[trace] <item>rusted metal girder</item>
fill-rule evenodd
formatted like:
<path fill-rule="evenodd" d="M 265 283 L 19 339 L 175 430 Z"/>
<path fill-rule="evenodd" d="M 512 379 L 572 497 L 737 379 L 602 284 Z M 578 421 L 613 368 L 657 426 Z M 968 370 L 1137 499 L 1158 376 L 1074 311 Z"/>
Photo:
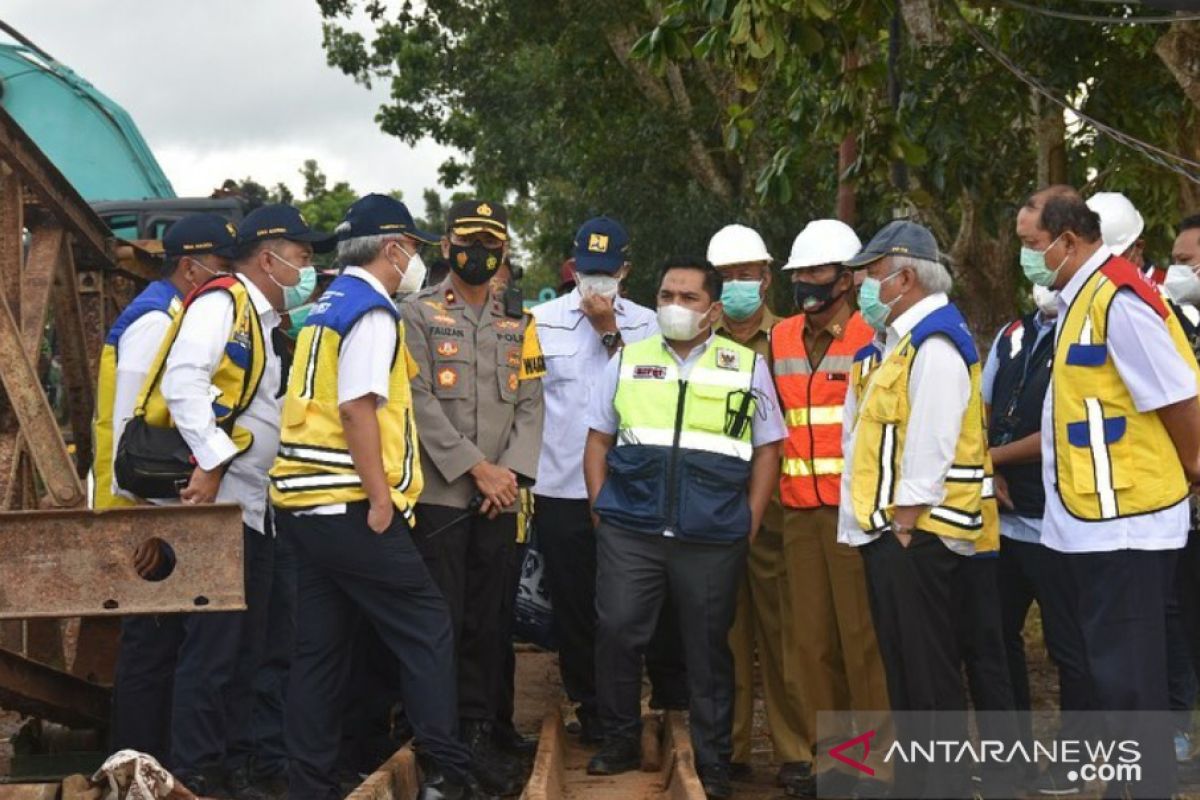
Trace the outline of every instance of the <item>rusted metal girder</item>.
<path fill-rule="evenodd" d="M 0 513 L 0 619 L 244 610 L 241 507 L 225 504 L 202 506 L 138 507 L 97 512 L 83 509 Z M 135 547 L 153 536 L 165 541 L 174 552 L 175 568 L 163 581 L 147 581 L 137 575 L 133 562 Z"/>
<path fill-rule="evenodd" d="M 104 687 L 0 649 L 0 707 L 27 715 L 68 725 L 84 727 L 108 724 L 110 714 L 110 691 Z"/>

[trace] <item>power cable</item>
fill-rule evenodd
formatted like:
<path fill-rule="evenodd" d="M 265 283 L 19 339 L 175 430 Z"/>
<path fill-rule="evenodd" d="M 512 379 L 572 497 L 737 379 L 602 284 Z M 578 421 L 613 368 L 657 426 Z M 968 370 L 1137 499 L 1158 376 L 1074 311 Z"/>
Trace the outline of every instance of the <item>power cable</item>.
<path fill-rule="evenodd" d="M 997 0 L 1003 5 L 1028 12 L 1066 20 L 1113 25 L 1168 24 L 1175 22 L 1192 21 L 1200 20 L 1200 14 L 1187 15 L 1183 14 L 1162 16 L 1154 15 L 1121 17 L 1115 16 L 1085 14 L 1045 8 L 1017 0 Z"/>

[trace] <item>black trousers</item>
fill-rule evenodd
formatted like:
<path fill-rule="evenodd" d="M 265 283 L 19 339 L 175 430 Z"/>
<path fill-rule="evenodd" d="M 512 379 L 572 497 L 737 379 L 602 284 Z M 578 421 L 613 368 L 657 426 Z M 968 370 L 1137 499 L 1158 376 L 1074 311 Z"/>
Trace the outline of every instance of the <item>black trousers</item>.
<path fill-rule="evenodd" d="M 538 495 L 535 499 L 535 522 L 538 544 L 545 561 L 545 576 L 552 598 L 554 634 L 559 650 L 559 667 L 565 691 L 572 702 L 578 704 L 579 715 L 595 717 L 597 712 L 595 667 L 597 542 L 588 501 L 553 498 Z M 664 601 L 655 632 L 645 649 L 645 661 L 652 688 L 651 706 L 657 708 L 682 709 L 688 706 L 687 680 L 678 617 L 670 596 Z"/>
<path fill-rule="evenodd" d="M 960 613 L 956 605 L 960 599 L 959 571 L 967 559 L 950 551 L 937 536 L 915 530 L 906 549 L 891 532 L 885 532 L 878 540 L 861 547 L 868 587 L 868 597 L 885 672 L 893 712 L 939 712 L 935 714 L 899 715 L 895 721 L 897 741 L 944 739 L 962 740 L 966 735 L 966 704 L 961 670 Z M 970 797 L 969 774 L 943 766 L 931 771 L 923 763 L 896 762 L 892 797 Z"/>
<path fill-rule="evenodd" d="M 747 543 L 744 539 L 728 544 L 704 544 L 628 531 L 603 523 L 596 530 L 597 548 L 596 606 L 598 617 L 596 652 L 597 695 L 600 717 L 608 737 L 638 737 L 640 730 L 641 662 L 643 652 L 653 636 L 662 604 L 668 596 L 675 599 L 689 686 L 690 728 L 697 766 L 729 762 L 732 752 L 733 663 L 727 639 L 733 620 L 738 589 L 745 567 Z"/>
<path fill-rule="evenodd" d="M 219 612 L 186 614 L 182 619 L 183 635 L 174 676 L 171 725 L 172 733 L 170 768 L 178 777 L 241 766 L 253 745 L 250 722 L 254 699 L 253 682 L 265 652 L 267 614 L 273 568 L 274 538 L 269 528 L 266 534 L 243 527 L 246 612 Z"/>
<path fill-rule="evenodd" d="M 524 557 L 528 548 L 528 543 L 519 543 L 514 546 L 507 565 L 506 586 L 504 597 L 504 605 L 501 610 L 503 665 L 496 675 L 496 712 L 495 723 L 512 728 L 515 708 L 515 674 L 516 660 L 512 637 L 515 620 L 515 608 Z"/>
<path fill-rule="evenodd" d="M 1192 712 L 1196 702 L 1199 687 L 1193 656 L 1194 621 L 1189 606 L 1188 592 L 1195 592 L 1197 586 L 1196 535 L 1190 532 L 1187 544 L 1183 550 L 1178 551 L 1172 584 L 1167 600 L 1167 618 L 1166 622 L 1167 644 L 1168 693 L 1169 708 L 1175 713 L 1175 727 L 1178 732 L 1190 733 Z"/>
<path fill-rule="evenodd" d="M 289 796 L 317 800 L 341 798 L 334 772 L 341 736 L 342 715 L 354 654 L 353 644 L 360 625 L 370 624 L 398 662 L 404 703 L 419 751 L 451 776 L 465 776 L 469 755 L 455 734 L 455 677 L 452 629 L 449 610 L 414 545 L 406 522 L 397 514 L 388 530 L 378 535 L 366 525 L 367 503 L 350 503 L 346 514 L 299 516 L 279 511 L 278 521 L 292 539 L 297 557 L 297 618 L 296 645 L 291 666 L 286 721 L 287 742 L 290 757 Z"/>
<path fill-rule="evenodd" d="M 1105 711 L 1110 735 L 1133 738 L 1141 743 L 1142 780 L 1128 788 L 1132 797 L 1171 797 L 1177 781 L 1168 698 L 1166 623 L 1168 600 L 1178 551 L 1121 550 L 1108 552 L 1063 554 L 1079 590 L 1078 614 L 1098 706 Z M 1114 712 L 1153 712 L 1140 715 Z M 1108 794 L 1113 797 L 1114 787 L 1110 784 Z"/>
<path fill-rule="evenodd" d="M 504 668 L 504 633 L 509 629 L 503 622 L 509 563 L 516 539 L 516 514 L 502 514 L 493 520 L 476 514 L 466 518 L 464 509 L 418 503 L 417 526 L 413 539 L 450 610 L 457 656 L 458 692 L 458 712 L 461 719 L 493 721 L 497 711 L 496 675 Z"/>
<path fill-rule="evenodd" d="M 288 536 L 277 530 L 273 563 L 273 573 L 267 611 L 265 652 L 260 668 L 253 679 L 254 699 L 251 723 L 253 742 L 253 767 L 255 777 L 262 779 L 286 775 L 288 764 L 284 719 L 289 672 L 295 640 L 296 614 L 296 560 L 294 548 Z"/>
<path fill-rule="evenodd" d="M 179 649 L 184 637 L 183 617 L 176 615 L 128 616 L 122 619 L 119 648 L 113 690 L 111 737 L 111 750 L 132 749 L 149 754 L 164 764 L 170 761 L 172 689 Z"/>
<path fill-rule="evenodd" d="M 1031 711 L 1031 700 L 1023 631 L 1029 610 L 1034 600 L 1038 603 L 1046 649 L 1058 669 L 1059 685 L 1059 704 L 1061 711 L 1060 736 L 1065 739 L 1082 740 L 1088 738 L 1088 713 L 1097 709 L 1078 612 L 1078 590 L 1064 555 L 1043 545 L 1004 538 L 999 555 L 998 580 L 1005 653 L 1016 708 L 1021 711 Z M 1023 741 L 1033 742 L 1032 717 L 1022 713 L 1020 733 Z"/>

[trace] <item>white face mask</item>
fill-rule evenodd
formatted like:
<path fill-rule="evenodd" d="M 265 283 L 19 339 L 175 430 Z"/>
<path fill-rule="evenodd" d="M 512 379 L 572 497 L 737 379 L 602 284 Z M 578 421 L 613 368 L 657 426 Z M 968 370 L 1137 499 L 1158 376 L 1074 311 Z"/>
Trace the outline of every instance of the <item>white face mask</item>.
<path fill-rule="evenodd" d="M 1165 291 L 1176 303 L 1196 305 L 1200 303 L 1200 279 L 1195 272 L 1197 268 L 1187 265 L 1178 264 L 1169 266 L 1163 285 Z"/>
<path fill-rule="evenodd" d="M 581 295 L 585 297 L 596 295 L 611 299 L 617 296 L 619 289 L 619 280 L 615 275 L 601 274 L 590 274 L 578 273 L 576 279 Z"/>
<path fill-rule="evenodd" d="M 696 338 L 706 326 L 706 316 L 709 311 L 701 312 L 695 311 L 676 304 L 658 306 L 657 312 L 657 321 L 661 332 L 665 339 L 676 341 L 688 341 Z"/>
<path fill-rule="evenodd" d="M 419 253 L 415 251 L 411 254 L 406 253 L 397 243 L 397 247 L 409 257 L 406 269 L 402 272 L 393 262 L 392 267 L 403 276 L 397 290 L 397 294 L 409 294 L 420 290 L 424 283 L 427 272 L 427 268 Z"/>
<path fill-rule="evenodd" d="M 1044 317 L 1051 318 L 1057 317 L 1058 311 L 1057 299 L 1058 295 L 1058 291 L 1034 284 L 1032 291 L 1032 297 L 1037 307 Z"/>

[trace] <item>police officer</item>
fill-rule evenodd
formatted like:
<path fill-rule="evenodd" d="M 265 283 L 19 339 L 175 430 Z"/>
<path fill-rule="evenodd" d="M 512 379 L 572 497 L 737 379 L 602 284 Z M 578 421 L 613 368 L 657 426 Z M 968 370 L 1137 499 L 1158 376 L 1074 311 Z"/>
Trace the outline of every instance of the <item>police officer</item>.
<path fill-rule="evenodd" d="M 521 780 L 514 765 L 497 754 L 491 739 L 497 704 L 496 679 L 504 664 L 503 620 L 506 569 L 517 535 L 518 489 L 535 481 L 542 433 L 543 404 L 541 376 L 545 370 L 533 320 L 518 307 L 509 307 L 488 286 L 507 253 L 507 213 L 500 204 L 482 200 L 456 202 L 450 209 L 441 251 L 452 267 L 448 279 L 405 300 L 401 309 L 409 334 L 409 346 L 419 371 L 413 380 L 415 419 L 420 432 L 420 454 L 426 482 L 417 511 L 415 540 L 451 609 L 457 646 L 459 715 L 462 734 L 472 751 L 472 768 L 484 788 L 501 794 L 519 790 Z"/>
<path fill-rule="evenodd" d="M 584 466 L 586 484 L 597 517 L 597 690 L 606 743 L 587 765 L 590 774 L 616 774 L 640 765 L 640 652 L 651 637 L 658 609 L 669 594 L 678 609 L 689 684 L 691 733 L 698 773 L 709 798 L 731 797 L 730 777 L 733 669 L 728 640 L 749 540 L 756 534 L 779 474 L 779 443 L 785 436 L 773 386 L 764 360 L 748 348 L 711 332 L 721 313 L 721 274 L 703 258 L 669 260 L 661 271 L 657 314 L 660 334 L 630 345 L 611 359 L 592 398 Z"/>
<path fill-rule="evenodd" d="M 295 207 L 279 204 L 261 207 L 245 217 L 238 232 L 233 276 L 214 277 L 192 294 L 174 332 L 172 343 L 161 351 L 140 399 L 138 412 L 150 426 L 175 426 L 197 464 L 179 496 L 184 503 L 237 502 L 243 511 L 247 611 L 197 614 L 187 617 L 174 685 L 171 768 L 183 783 L 201 795 L 219 789 L 222 780 L 235 797 L 258 797 L 247 767 L 253 744 L 249 719 L 253 703 L 252 683 L 268 637 L 265 622 L 272 572 L 273 542 L 266 505 L 267 475 L 279 438 L 281 366 L 272 338 L 282 312 L 306 303 L 317 278 L 310 261 L 315 248 L 329 249 L 332 237 L 311 230 Z"/>
<path fill-rule="evenodd" d="M 946 295 L 952 283 L 930 231 L 915 223 L 895 220 L 880 230 L 860 253 L 845 264 L 866 271 L 858 294 L 861 317 L 884 336 L 882 349 L 868 348 L 857 355 L 843 414 L 845 467 L 840 495 L 839 540 L 860 548 L 865 566 L 871 607 L 893 711 L 943 711 L 933 718 L 896 718 L 897 740 L 961 739 L 966 735 L 964 686 L 962 681 L 956 575 L 986 529 L 996 529 L 994 500 L 987 496 L 990 477 L 977 351 L 964 319 Z M 965 767 L 930 769 L 920 763 L 897 763 L 893 797 L 966 796 L 970 789 Z"/>
<path fill-rule="evenodd" d="M 799 705 L 787 692 L 785 655 L 792 636 L 783 620 L 789 617 L 786 575 L 783 566 L 782 509 L 776 492 L 768 504 L 762 527 L 749 549 L 746 572 L 739 590 L 737 609 L 730 635 L 735 675 L 732 770 L 735 779 L 749 775 L 754 708 L 754 679 L 756 662 L 761 670 L 764 703 L 776 761 L 781 762 L 777 783 L 792 790 L 811 782 L 812 747 L 805 739 Z M 743 345 L 765 358 L 769 355 L 769 335 L 777 320 L 765 301 L 772 280 L 771 257 L 758 231 L 738 223 L 720 228 L 709 240 L 707 257 L 723 276 L 722 315 L 716 333 Z"/>
<path fill-rule="evenodd" d="M 346 267 L 313 308 L 301 332 L 286 399 L 278 457 L 271 471 L 271 495 L 282 531 L 295 545 L 298 562 L 298 628 L 286 719 L 290 763 L 290 796 L 328 800 L 342 796 L 332 773 L 340 735 L 340 706 L 350 673 L 355 631 L 364 623 L 373 627 L 401 668 L 404 703 L 422 761 L 424 777 L 421 799 L 475 797 L 467 771 L 468 751 L 454 736 L 455 704 L 452 631 L 448 609 L 410 536 L 424 474 L 416 455 L 418 437 L 409 383 L 418 369 L 406 348 L 406 331 L 391 296 L 420 285 L 425 270 L 417 249 L 435 238 L 416 229 L 406 206 L 388 196 L 370 194 L 353 204 L 339 230 L 338 258 Z"/>
<path fill-rule="evenodd" d="M 1189 522 L 1188 487 L 1200 479 L 1200 406 L 1197 402 L 1197 364 L 1178 320 L 1132 263 L 1116 255 L 1101 240 L 1100 220 L 1072 187 L 1054 186 L 1031 195 L 1018 214 L 1016 231 L 1022 243 L 1021 264 L 1032 283 L 1059 290 L 1059 316 L 1051 381 L 1043 408 L 1041 434 L 1042 476 L 1046 499 L 1041 541 L 1062 554 L 1078 586 L 1077 612 L 1098 705 L 1112 711 L 1160 710 L 1167 708 L 1166 608 L 1177 551 L 1185 544 Z M 1169 797 L 1175 783 L 1171 729 L 1152 716 L 1127 715 L 1109 720 L 1113 731 L 1141 741 L 1142 782 L 1129 788 L 1140 796 Z"/>
<path fill-rule="evenodd" d="M 817 714 L 823 710 L 883 710 L 888 704 L 884 673 L 870 613 L 862 556 L 856 549 L 837 542 L 837 513 L 843 469 L 842 416 L 854 355 L 873 341 L 875 332 L 852 307 L 853 277 L 843 263 L 861 251 L 861 243 L 852 229 L 836 219 L 811 220 L 796 237 L 783 273 L 789 278 L 797 314 L 777 323 L 770 336 L 770 361 L 788 431 L 780 479 L 783 506 L 782 567 L 789 595 L 793 634 L 788 641 L 792 675 L 800 687 L 803 741 L 807 753 L 828 748 L 817 748 Z M 837 762 L 825 755 L 817 766 L 823 795 L 854 792 L 858 778 L 881 783 L 891 776 L 878 772 L 872 779 L 836 770 Z M 792 781 L 794 792 L 813 794 L 812 778 Z"/>
<path fill-rule="evenodd" d="M 117 487 L 112 473 L 115 450 L 128 419 L 132 417 L 139 392 L 174 321 L 183 308 L 182 298 L 212 276 L 229 271 L 237 228 L 216 214 L 196 214 L 184 218 L 172 225 L 163 237 L 164 261 L 161 279 L 150 284 L 126 306 L 108 333 L 100 358 L 94 426 L 94 460 L 89 480 L 90 508 L 103 509 L 136 505 L 139 499 Z M 176 657 L 183 634 L 182 618 L 175 615 L 132 616 L 122 619 L 120 644 L 113 693 L 112 749 L 134 749 L 169 762 L 171 689 Z M 135 551 L 135 567 L 144 578 L 165 577 L 171 557 L 157 539 L 150 539 Z"/>

